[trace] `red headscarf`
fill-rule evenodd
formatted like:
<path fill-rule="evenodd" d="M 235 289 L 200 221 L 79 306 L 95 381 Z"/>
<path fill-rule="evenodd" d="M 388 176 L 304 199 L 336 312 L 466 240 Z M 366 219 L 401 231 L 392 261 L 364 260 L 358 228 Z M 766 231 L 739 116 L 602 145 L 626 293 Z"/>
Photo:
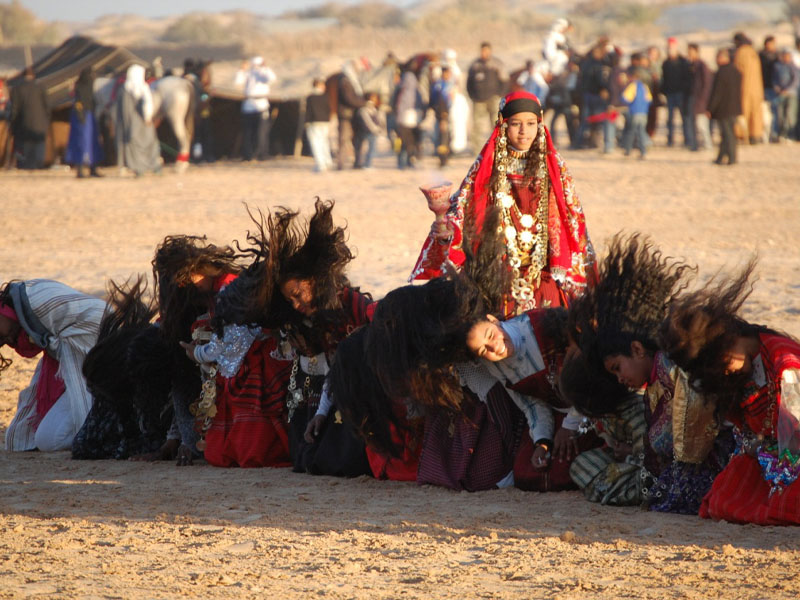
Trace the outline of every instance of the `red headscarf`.
<path fill-rule="evenodd" d="M 488 186 L 491 178 L 494 165 L 494 157 L 497 140 L 500 133 L 502 124 L 513 115 L 509 115 L 498 121 L 490 137 L 480 153 L 480 165 L 475 175 L 471 208 L 476 233 L 481 231 L 489 199 L 489 191 Z M 558 205 L 564 205 L 564 196 L 559 167 L 549 130 L 545 125 L 544 130 L 546 139 L 547 155 L 547 165 L 550 182 Z M 502 112 L 504 107 L 515 100 L 524 99 L 530 100 L 540 105 L 538 97 L 524 90 L 520 90 L 510 94 L 501 100 L 498 110 Z M 537 116 L 541 121 L 544 115 L 540 112 Z"/>

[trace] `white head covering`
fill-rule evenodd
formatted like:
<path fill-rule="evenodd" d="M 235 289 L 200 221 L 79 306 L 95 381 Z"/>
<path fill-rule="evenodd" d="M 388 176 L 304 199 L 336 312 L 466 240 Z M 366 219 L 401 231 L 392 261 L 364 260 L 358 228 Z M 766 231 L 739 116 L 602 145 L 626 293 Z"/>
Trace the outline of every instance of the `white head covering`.
<path fill-rule="evenodd" d="M 137 101 L 142 100 L 142 116 L 144 120 L 149 122 L 152 118 L 153 114 L 153 102 L 151 90 L 145 79 L 145 68 L 138 64 L 134 64 L 128 67 L 126 74 L 126 79 L 124 85 L 124 90 L 132 96 Z"/>
<path fill-rule="evenodd" d="M 264 60 L 262 56 L 255 56 L 251 58 L 251 67 L 255 68 L 263 66 L 264 62 Z"/>

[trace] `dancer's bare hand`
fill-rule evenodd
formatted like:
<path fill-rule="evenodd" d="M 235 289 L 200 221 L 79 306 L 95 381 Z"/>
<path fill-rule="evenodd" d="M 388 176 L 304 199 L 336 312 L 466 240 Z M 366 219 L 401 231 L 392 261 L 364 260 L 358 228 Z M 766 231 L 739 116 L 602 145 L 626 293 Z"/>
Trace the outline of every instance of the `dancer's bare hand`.
<path fill-rule="evenodd" d="M 179 343 L 186 353 L 188 358 L 193 362 L 197 362 L 195 358 L 194 351 L 196 346 L 196 342 L 187 343 L 187 342 L 180 341 Z"/>
<path fill-rule="evenodd" d="M 577 432 L 572 430 L 566 429 L 562 427 L 556 433 L 554 438 L 553 455 L 556 460 L 570 461 L 577 455 L 579 451 L 577 443 Z"/>
<path fill-rule="evenodd" d="M 550 462 L 550 454 L 547 449 L 543 446 L 537 446 L 535 449 L 531 458 L 531 463 L 536 469 L 541 470 L 545 469 L 549 466 Z"/>
<path fill-rule="evenodd" d="M 308 423 L 304 435 L 305 442 L 314 443 L 321 430 L 326 418 L 324 415 L 315 415 Z"/>
<path fill-rule="evenodd" d="M 448 221 L 443 222 L 439 221 L 435 221 L 432 225 L 431 232 L 432 237 L 441 244 L 449 244 L 453 237 L 453 225 Z"/>
<path fill-rule="evenodd" d="M 613 447 L 615 459 L 622 462 L 626 458 L 632 454 L 633 450 L 631 445 L 626 443 L 620 442 L 614 442 Z"/>
<path fill-rule="evenodd" d="M 176 458 L 178 448 L 180 444 L 180 440 L 175 439 L 171 440 L 167 440 L 158 450 L 154 452 L 137 455 L 130 457 L 131 461 L 151 462 L 155 461 L 172 460 Z"/>

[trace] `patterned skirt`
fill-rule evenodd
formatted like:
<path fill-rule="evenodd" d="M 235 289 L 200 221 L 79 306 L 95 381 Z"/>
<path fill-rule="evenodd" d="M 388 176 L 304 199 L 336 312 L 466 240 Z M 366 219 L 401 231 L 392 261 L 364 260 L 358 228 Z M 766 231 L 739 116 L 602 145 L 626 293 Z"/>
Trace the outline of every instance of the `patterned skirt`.
<path fill-rule="evenodd" d="M 648 474 L 644 467 L 634 462 L 617 462 L 610 448 L 597 448 L 579 454 L 573 462 L 570 468 L 570 475 L 573 480 L 584 492 L 585 497 L 590 501 L 610 505 L 624 506 L 641 504 L 644 498 L 643 491 Z"/>
<path fill-rule="evenodd" d="M 289 444 L 286 417 L 285 397 L 291 363 L 273 358 L 270 354 L 277 344 L 273 338 L 255 341 L 245 357 L 238 373 L 230 379 L 217 375 L 217 412 L 206 434 L 205 458 L 212 465 L 223 467 L 290 467 Z"/>
<path fill-rule="evenodd" d="M 699 513 L 701 517 L 738 523 L 752 523 L 762 525 L 781 525 L 800 524 L 800 484 L 796 481 L 781 492 L 775 492 L 770 496 L 770 486 L 764 479 L 761 468 L 757 460 L 749 455 L 739 454 L 731 459 L 727 466 L 715 479 L 708 494 L 703 498 Z"/>
<path fill-rule="evenodd" d="M 661 471 L 656 481 L 650 488 L 647 494 L 650 510 L 683 514 L 698 514 L 703 498 L 711 488 L 713 481 L 728 463 L 729 459 L 735 448 L 735 443 L 731 430 L 723 430 L 718 436 L 710 453 L 702 463 L 698 464 L 674 461 Z"/>
<path fill-rule="evenodd" d="M 472 393 L 465 389 L 465 400 L 470 403 L 463 408 L 463 414 L 451 415 L 440 413 L 427 417 L 417 480 L 419 484 L 433 484 L 457 490 L 475 491 L 493 489 L 513 470 L 515 454 L 520 442 L 524 420 L 522 413 L 511 401 L 501 385 L 488 392 L 486 405 L 479 401 Z"/>
<path fill-rule="evenodd" d="M 398 456 L 389 456 L 378 452 L 367 446 L 366 451 L 367 456 L 373 476 L 377 479 L 397 481 L 416 481 L 422 443 L 420 432 L 420 426 L 416 423 L 407 423 L 408 429 L 399 432 L 394 425 L 390 424 L 393 441 L 402 449 L 402 454 Z"/>

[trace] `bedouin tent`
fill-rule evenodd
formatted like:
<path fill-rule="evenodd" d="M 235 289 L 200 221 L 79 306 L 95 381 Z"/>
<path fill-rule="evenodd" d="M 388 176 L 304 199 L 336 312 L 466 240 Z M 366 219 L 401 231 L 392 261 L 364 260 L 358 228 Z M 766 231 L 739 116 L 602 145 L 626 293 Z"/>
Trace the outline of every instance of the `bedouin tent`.
<path fill-rule="evenodd" d="M 45 88 L 52 113 L 51 126 L 48 136 L 46 163 L 51 164 L 56 156 L 62 155 L 66 146 L 69 130 L 69 111 L 72 103 L 71 92 L 80 73 L 86 67 L 91 67 L 97 76 L 110 76 L 124 71 L 132 64 L 146 65 L 146 63 L 124 47 L 101 44 L 90 38 L 83 36 L 73 36 L 32 65 L 38 82 L 42 84 Z M 0 127 L 0 164 L 7 164 L 11 154 L 12 142 L 7 122 L 1 122 Z M 25 74 L 22 71 L 7 81 L 9 89 L 22 82 Z"/>

